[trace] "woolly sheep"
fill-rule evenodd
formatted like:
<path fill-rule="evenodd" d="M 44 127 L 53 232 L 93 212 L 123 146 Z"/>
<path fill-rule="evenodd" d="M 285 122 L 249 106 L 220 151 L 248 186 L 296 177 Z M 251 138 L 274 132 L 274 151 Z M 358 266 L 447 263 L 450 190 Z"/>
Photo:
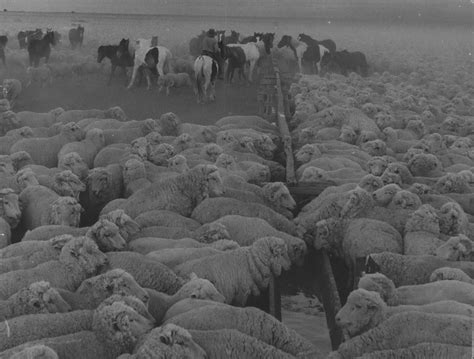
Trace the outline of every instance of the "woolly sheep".
<path fill-rule="evenodd" d="M 0 217 L 10 229 L 16 228 L 20 221 L 22 214 L 19 201 L 20 201 L 19 196 L 10 188 L 2 188 L 0 191 Z M 4 239 L 6 242 L 0 241 L 3 247 L 7 244 L 9 244 L 8 239 Z"/>
<path fill-rule="evenodd" d="M 454 261 L 473 261 L 473 252 L 474 242 L 465 236 L 461 234 L 457 236 L 451 237 L 445 242 L 441 242 L 440 246 L 436 250 L 435 255 L 440 258 L 445 260 Z"/>
<path fill-rule="evenodd" d="M 450 202 L 443 204 L 439 210 L 439 215 L 440 233 L 451 236 L 459 234 L 468 234 L 469 228 L 469 224 L 468 219 L 465 213 L 459 204 L 455 202 Z"/>
<path fill-rule="evenodd" d="M 61 148 L 67 143 L 82 140 L 83 136 L 82 130 L 74 123 L 67 123 L 62 128 L 60 134 L 47 138 L 29 138 L 23 139 L 17 142 L 11 147 L 10 152 L 12 154 L 19 151 L 26 151 L 31 157 L 35 164 L 43 165 L 50 168 L 52 167 L 56 167 L 58 163 L 57 155 Z"/>
<path fill-rule="evenodd" d="M 468 193 L 472 193 L 473 191 L 472 187 L 469 182 L 470 178 L 469 178 L 461 173 L 448 173 L 438 179 L 435 185 L 435 189 L 441 194 L 448 193 L 462 193 L 460 194 Z M 466 172 L 473 173 L 468 171 Z"/>
<path fill-rule="evenodd" d="M 0 297 L 6 299 L 22 288 L 40 280 L 48 280 L 53 287 L 64 288 L 70 290 L 75 290 L 83 280 L 95 274 L 101 267 L 105 265 L 107 258 L 98 248 L 96 244 L 90 239 L 86 237 L 81 237 L 72 239 L 66 243 L 62 249 L 58 260 L 49 261 L 41 264 L 31 269 L 19 270 L 1 274 L 0 279 L 2 284 L 0 288 Z"/>
<path fill-rule="evenodd" d="M 35 137 L 33 131 L 30 127 L 23 127 L 16 129 L 6 132 L 8 133 L 0 138 L 0 153 L 5 155 L 10 154 L 10 150 L 13 145 L 18 141 L 22 139 Z"/>
<path fill-rule="evenodd" d="M 442 171 L 442 165 L 438 158 L 434 155 L 429 153 L 427 154 L 417 154 L 412 157 L 408 162 L 408 167 L 413 176 L 438 177 L 443 174 Z"/>
<path fill-rule="evenodd" d="M 63 170 L 71 170 L 75 174 L 83 181 L 85 180 L 88 174 L 89 169 L 87 165 L 81 157 L 77 153 L 73 152 L 65 155 L 58 161 L 58 169 Z"/>
<path fill-rule="evenodd" d="M 310 357 L 319 357 L 320 355 L 317 349 L 305 339 L 270 315 L 256 308 L 251 307 L 241 308 L 223 304 L 217 304 L 202 307 L 176 316 L 169 319 L 165 324 L 172 323 L 189 330 L 212 330 L 233 329 L 262 341 L 282 351 L 296 356 L 299 355 L 303 356 L 307 353 L 312 353 Z"/>
<path fill-rule="evenodd" d="M 386 156 L 373 156 L 367 163 L 367 168 L 368 172 L 376 176 L 381 176 L 382 174 L 388 166 L 390 162 Z"/>
<path fill-rule="evenodd" d="M 431 206 L 426 204 L 421 206 L 416 210 L 412 214 L 408 220 L 405 227 L 404 244 L 404 254 L 409 255 L 421 255 L 425 254 L 434 255 L 438 247 L 443 243 L 439 238 L 440 234 L 439 219 L 435 209 Z"/>
<path fill-rule="evenodd" d="M 160 92 L 164 89 L 166 89 L 166 93 L 168 96 L 170 92 L 170 88 L 177 87 L 175 88 L 183 87 L 187 87 L 192 88 L 191 80 L 189 74 L 185 73 L 169 73 L 159 77 L 157 82 L 158 88 L 158 92 Z"/>
<path fill-rule="evenodd" d="M 402 190 L 401 189 L 397 184 L 391 183 L 386 185 L 385 185 L 379 189 L 374 191 L 372 194 L 374 200 L 376 205 L 379 206 L 387 206 L 392 200 L 397 192 Z"/>
<path fill-rule="evenodd" d="M 71 307 L 69 305 L 60 295 L 57 290 L 51 287 L 49 283 L 44 281 L 39 281 L 21 289 L 6 300 L 4 301 L 0 301 L 0 318 L 7 319 L 24 315 L 42 313 L 62 313 L 70 311 Z"/>
<path fill-rule="evenodd" d="M 473 310 L 472 306 L 452 301 L 437 302 L 429 305 L 411 305 L 389 306 L 383 301 L 378 292 L 359 288 L 350 293 L 344 306 L 340 309 L 335 318 L 337 324 L 343 331 L 346 337 L 351 338 L 361 334 L 375 327 L 392 316 L 401 313 L 411 311 L 430 313 L 460 315 L 468 317 L 472 315 Z"/>
<path fill-rule="evenodd" d="M 21 94 L 22 90 L 22 85 L 20 81 L 16 79 L 4 79 L 3 82 L 2 86 L 3 98 L 7 99 L 9 101 L 11 108 L 14 108 L 18 97 Z"/>
<path fill-rule="evenodd" d="M 135 192 L 150 185 L 152 183 L 146 177 L 146 171 L 145 164 L 141 161 L 137 159 L 134 158 L 127 160 L 123 166 L 123 170 L 122 174 L 123 180 L 124 192 L 123 194 L 126 199 Z"/>
<path fill-rule="evenodd" d="M 27 76 L 27 83 L 25 87 L 26 89 L 34 83 L 39 83 L 41 87 L 46 87 L 47 85 L 51 86 L 53 79 L 52 72 L 49 66 L 45 64 L 39 67 L 33 67 L 29 66 L 26 70 Z"/>
<path fill-rule="evenodd" d="M 429 279 L 430 282 L 441 280 L 455 280 L 464 282 L 474 284 L 474 280 L 468 276 L 465 272 L 457 268 L 446 267 L 442 267 L 433 271 Z"/>
<path fill-rule="evenodd" d="M 454 300 L 458 302 L 473 305 L 474 301 L 474 288 L 472 284 L 451 280 L 446 280 L 433 282 L 429 282 L 424 284 L 402 286 L 395 288 L 394 282 L 384 275 L 379 273 L 364 275 L 359 282 L 359 288 L 370 290 L 374 290 L 380 293 L 382 298 L 386 301 L 388 305 L 422 305 L 447 300 Z"/>
<path fill-rule="evenodd" d="M 281 239 L 276 237 L 262 237 L 256 241 L 249 247 L 238 248 L 233 251 L 220 254 L 214 256 L 197 259 L 191 261 L 180 265 L 175 268 L 176 273 L 180 275 L 189 275 L 192 271 L 199 276 L 210 280 L 214 283 L 218 291 L 224 295 L 226 299 L 226 303 L 231 303 L 242 306 L 246 303 L 247 299 L 250 294 L 259 295 L 261 290 L 267 288 L 271 275 L 280 276 L 282 269 L 288 270 L 291 263 L 289 259 L 285 242 Z M 254 270 L 257 268 L 258 276 Z"/>
<path fill-rule="evenodd" d="M 69 197 L 62 197 L 46 187 L 38 185 L 39 186 L 29 186 L 21 192 L 19 198 L 23 206 L 21 223 L 24 229 L 32 229 L 43 225 L 56 224 L 77 227 L 79 224 L 80 215 L 83 210 L 81 206 L 75 198 Z"/>
<path fill-rule="evenodd" d="M 118 210 L 111 211 L 105 214 L 101 215 L 99 219 L 104 219 L 108 220 L 113 223 L 119 228 L 119 232 L 122 237 L 128 242 L 130 239 L 130 237 L 137 233 L 142 226 L 126 214 L 123 210 L 117 209 Z"/>
<path fill-rule="evenodd" d="M 67 123 L 72 122 L 76 123 L 83 119 L 88 118 L 95 118 L 99 119 L 108 118 L 113 118 L 118 120 L 125 121 L 126 120 L 126 116 L 122 109 L 118 107 L 112 107 L 107 110 L 90 109 L 84 110 L 69 110 L 64 112 L 58 116 L 57 120 L 58 122 Z"/>
<path fill-rule="evenodd" d="M 160 209 L 167 210 L 171 210 L 184 216 L 189 216 L 197 205 L 208 197 L 210 193 L 219 194 L 222 189 L 222 181 L 218 173 L 217 167 L 210 165 L 200 165 L 195 167 L 188 172 L 180 175 L 173 179 L 167 179 L 153 184 L 146 189 L 138 191 L 128 198 L 121 206 L 126 213 L 133 218 L 146 211 Z"/>
<path fill-rule="evenodd" d="M 387 145 L 382 140 L 378 139 L 370 141 L 368 141 L 360 145 L 360 148 L 372 156 L 382 156 L 387 154 Z"/>
<path fill-rule="evenodd" d="M 52 349 L 47 346 L 40 344 L 36 345 L 33 345 L 22 350 L 12 355 L 9 359 L 59 359 L 58 354 Z"/>
<path fill-rule="evenodd" d="M 94 159 L 97 154 L 105 145 L 105 140 L 103 131 L 99 129 L 92 129 L 86 132 L 84 140 L 77 142 L 70 142 L 64 145 L 57 154 L 58 160 L 66 154 L 72 152 L 76 152 L 82 158 L 89 168 L 93 168 Z"/>

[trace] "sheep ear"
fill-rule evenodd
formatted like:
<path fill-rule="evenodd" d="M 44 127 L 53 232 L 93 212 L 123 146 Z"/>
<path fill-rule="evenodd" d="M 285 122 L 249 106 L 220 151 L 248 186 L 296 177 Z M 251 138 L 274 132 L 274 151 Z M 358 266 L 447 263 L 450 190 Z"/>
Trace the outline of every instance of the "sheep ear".
<path fill-rule="evenodd" d="M 191 281 L 192 280 L 198 279 L 198 275 L 197 277 L 196 273 L 192 272 L 189 277 Z"/>
<path fill-rule="evenodd" d="M 161 334 L 159 338 L 162 343 L 166 345 L 170 345 L 172 344 L 171 342 L 171 338 L 168 336 L 164 334 Z"/>
<path fill-rule="evenodd" d="M 465 237 L 461 237 L 460 240 L 460 244 L 461 244 L 466 248 L 467 254 L 471 253 L 473 250 L 473 243 L 469 238 Z"/>

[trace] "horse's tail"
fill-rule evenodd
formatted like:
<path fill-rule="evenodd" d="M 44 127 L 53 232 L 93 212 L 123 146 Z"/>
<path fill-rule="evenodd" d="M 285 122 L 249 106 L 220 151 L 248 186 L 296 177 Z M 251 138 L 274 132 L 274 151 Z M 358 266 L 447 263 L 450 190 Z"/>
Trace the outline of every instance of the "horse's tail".
<path fill-rule="evenodd" d="M 195 75 L 196 87 L 197 92 L 200 96 L 203 94 L 202 81 L 204 77 L 204 63 L 203 58 L 204 57 L 200 56 L 196 58 L 194 66 Z"/>

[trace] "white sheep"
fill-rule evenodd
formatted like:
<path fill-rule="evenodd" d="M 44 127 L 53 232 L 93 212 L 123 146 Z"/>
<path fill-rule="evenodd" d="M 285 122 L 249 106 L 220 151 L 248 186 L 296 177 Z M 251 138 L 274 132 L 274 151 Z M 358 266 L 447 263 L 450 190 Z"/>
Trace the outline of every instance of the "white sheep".
<path fill-rule="evenodd" d="M 111 211 L 107 213 L 100 216 L 100 219 L 104 219 L 108 220 L 113 223 L 119 228 L 119 232 L 122 237 L 128 242 L 130 241 L 130 237 L 140 231 L 141 225 L 134 220 L 126 214 L 123 210 L 117 209 L 118 210 Z"/>
<path fill-rule="evenodd" d="M 58 161 L 66 154 L 72 152 L 76 152 L 82 158 L 89 168 L 93 168 L 94 159 L 97 154 L 105 145 L 105 140 L 104 135 L 102 130 L 98 129 L 92 129 L 87 132 L 83 141 L 77 142 L 70 142 L 66 144 L 62 147 L 58 153 Z"/>
<path fill-rule="evenodd" d="M 46 87 L 47 85 L 51 86 L 53 81 L 52 72 L 49 66 L 45 64 L 39 67 L 31 67 L 31 66 L 26 69 L 27 77 L 28 81 L 25 87 L 26 88 L 30 87 L 33 83 L 39 83 L 42 88 Z"/>
<path fill-rule="evenodd" d="M 433 271 L 430 277 L 430 282 L 441 280 L 455 280 L 464 282 L 474 284 L 474 280 L 468 276 L 465 272 L 457 268 L 446 267 L 442 267 Z"/>
<path fill-rule="evenodd" d="M 25 126 L 19 128 L 8 131 L 4 136 L 0 137 L 0 154 L 6 155 L 10 154 L 10 150 L 14 143 L 22 139 L 26 138 L 30 138 L 34 137 L 33 130 L 29 127 Z"/>
<path fill-rule="evenodd" d="M 126 121 L 126 116 L 124 112 L 120 107 L 116 106 L 117 107 L 112 107 L 107 110 L 90 109 L 84 110 L 69 110 L 64 112 L 58 116 L 57 121 L 66 124 L 70 122 L 76 123 L 83 119 L 88 118 L 104 119 L 105 118 L 113 118 L 122 121 Z"/>
<path fill-rule="evenodd" d="M 27 359 L 31 358 L 54 359 L 59 359 L 58 354 L 54 350 L 47 346 L 40 344 L 36 344 L 38 345 L 33 345 L 13 354 L 9 359 Z"/>
<path fill-rule="evenodd" d="M 174 269 L 180 275 L 188 275 L 193 272 L 199 276 L 210 280 L 214 283 L 218 291 L 224 295 L 226 299 L 226 303 L 231 303 L 242 306 L 245 304 L 250 294 L 259 295 L 261 290 L 267 288 L 271 275 L 280 276 L 282 269 L 287 270 L 290 266 L 290 262 L 285 242 L 281 239 L 276 237 L 262 237 L 256 241 L 249 247 L 244 247 L 210 257 L 200 258 L 181 264 Z"/>
<path fill-rule="evenodd" d="M 451 261 L 472 261 L 474 256 L 473 252 L 474 242 L 464 235 L 461 234 L 456 236 L 450 237 L 445 243 L 441 242 L 440 246 L 436 250 L 435 255 L 440 258 Z"/>
<path fill-rule="evenodd" d="M 403 240 L 404 246 L 404 254 L 411 255 L 434 255 L 436 252 L 438 247 L 444 243 L 440 238 L 440 232 L 439 219 L 435 209 L 431 206 L 426 204 L 421 206 L 416 210 L 414 211 L 408 220 L 405 227 L 405 232 Z"/>
<path fill-rule="evenodd" d="M 440 233 L 450 236 L 454 236 L 460 234 L 469 235 L 469 221 L 466 214 L 463 210 L 461 206 L 457 203 L 453 201 L 443 204 L 439 210 Z"/>
<path fill-rule="evenodd" d="M 43 113 L 28 111 L 21 111 L 16 113 L 16 116 L 21 126 L 27 126 L 32 128 L 41 127 L 48 127 L 53 125 L 56 121 L 59 115 L 65 112 L 63 108 L 60 107 L 53 109 L 48 112 Z"/>
<path fill-rule="evenodd" d="M 159 93 L 164 89 L 166 90 L 166 94 L 169 95 L 170 91 L 170 88 L 174 88 L 187 87 L 192 88 L 191 78 L 188 73 L 168 73 L 159 77 L 157 82 L 158 88 Z"/>
<path fill-rule="evenodd" d="M 134 219 L 139 226 L 143 228 L 151 226 L 160 226 L 181 227 L 185 228 L 191 231 L 198 229 L 201 225 L 200 223 L 192 219 L 183 216 L 172 211 L 164 210 L 152 210 L 150 211 L 144 211 Z"/>
<path fill-rule="evenodd" d="M 2 88 L 3 98 L 7 99 L 9 101 L 11 108 L 14 108 L 18 97 L 21 94 L 22 90 L 22 85 L 20 81 L 16 79 L 4 79 L 3 81 Z"/>

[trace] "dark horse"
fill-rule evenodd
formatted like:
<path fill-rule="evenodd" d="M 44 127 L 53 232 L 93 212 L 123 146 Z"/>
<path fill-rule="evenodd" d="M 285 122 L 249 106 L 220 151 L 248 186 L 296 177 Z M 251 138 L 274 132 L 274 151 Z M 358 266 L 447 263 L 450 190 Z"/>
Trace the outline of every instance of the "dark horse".
<path fill-rule="evenodd" d="M 33 30 L 24 31 L 20 31 L 17 36 L 18 42 L 19 40 L 19 45 L 20 49 L 24 49 L 28 47 L 28 42 L 34 39 L 40 39 L 43 37 L 43 33 L 41 29 L 37 28 L 36 30 L 32 31 Z"/>
<path fill-rule="evenodd" d="M 202 31 L 201 34 L 191 39 L 189 43 L 189 53 L 193 56 L 197 57 L 201 54 L 202 42 L 204 38 L 206 35 L 206 31 Z"/>
<path fill-rule="evenodd" d="M 246 57 L 244 52 L 241 47 L 232 47 L 228 46 L 224 43 L 225 39 L 221 36 L 218 43 L 220 49 L 221 55 L 223 59 L 228 61 L 228 64 L 225 75 L 225 82 L 231 83 L 234 75 L 235 69 L 239 69 L 239 78 L 241 81 L 244 76 L 244 68 L 246 64 Z"/>
<path fill-rule="evenodd" d="M 229 36 L 225 36 L 223 39 L 223 43 L 224 45 L 231 44 L 235 44 L 239 42 L 239 40 L 240 34 L 235 31 L 236 30 L 231 30 L 231 35 Z"/>
<path fill-rule="evenodd" d="M 254 32 L 254 35 L 249 36 L 244 38 L 240 43 L 245 44 L 251 42 L 256 42 L 261 39 L 261 38 L 263 35 L 263 33 L 260 33 Z"/>
<path fill-rule="evenodd" d="M 353 52 L 350 52 L 346 50 L 336 51 L 332 56 L 323 57 L 322 61 L 322 65 L 324 66 L 331 72 L 341 73 L 342 75 L 347 76 L 349 72 L 353 71 L 364 77 L 368 75 L 368 65 L 366 60 L 366 56 L 361 52 L 357 51 Z"/>
<path fill-rule="evenodd" d="M 265 46 L 265 50 L 267 54 L 270 54 L 272 47 L 273 49 L 273 45 L 275 34 L 276 33 L 266 33 L 262 35 L 261 34 L 260 38 L 263 42 Z"/>
<path fill-rule="evenodd" d="M 3 35 L 1 36 L 0 37 L 0 58 L 2 61 L 4 66 L 6 67 L 5 51 L 4 50 L 8 41 L 8 37 L 4 35 Z"/>
<path fill-rule="evenodd" d="M 308 46 L 322 45 L 327 48 L 330 52 L 333 55 L 336 51 L 336 45 L 334 41 L 330 39 L 326 39 L 321 41 L 319 41 L 310 37 L 310 36 L 303 33 L 300 33 L 297 39 L 299 41 L 305 42 Z"/>
<path fill-rule="evenodd" d="M 82 25 L 78 25 L 78 27 L 77 28 L 73 28 L 69 30 L 69 38 L 70 44 L 72 49 L 75 49 L 77 46 L 82 47 L 84 34 L 84 28 Z"/>
<path fill-rule="evenodd" d="M 48 62 L 51 51 L 51 46 L 55 46 L 55 39 L 53 31 L 48 30 L 44 37 L 40 40 L 38 39 L 34 39 L 28 42 L 28 46 L 27 48 L 29 56 L 29 60 L 30 66 L 38 67 L 41 58 L 45 57 L 45 63 Z"/>
<path fill-rule="evenodd" d="M 109 58 L 111 63 L 111 72 L 109 77 L 108 84 L 110 84 L 113 76 L 117 67 L 121 67 L 126 75 L 126 67 L 133 67 L 134 63 L 134 60 L 128 49 L 129 43 L 129 39 L 122 39 L 118 45 L 103 45 L 98 47 L 98 53 L 97 62 L 100 64 L 105 57 Z M 129 81 L 126 77 L 126 83 Z"/>

